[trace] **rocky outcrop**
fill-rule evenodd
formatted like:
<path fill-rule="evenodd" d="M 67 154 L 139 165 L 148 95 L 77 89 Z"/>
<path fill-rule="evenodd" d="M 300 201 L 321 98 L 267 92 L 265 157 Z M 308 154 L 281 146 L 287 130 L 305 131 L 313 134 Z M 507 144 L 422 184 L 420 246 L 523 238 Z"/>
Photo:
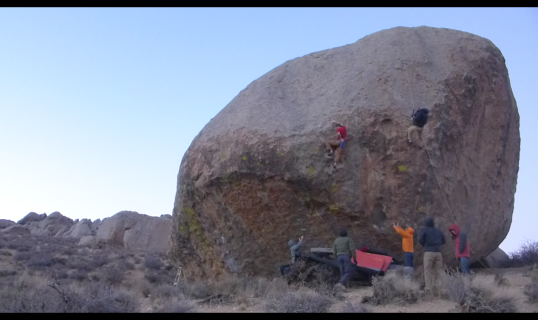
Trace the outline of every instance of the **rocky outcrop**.
<path fill-rule="evenodd" d="M 109 218 L 103 220 L 96 234 L 97 240 L 110 244 L 121 245 L 128 249 L 145 250 L 155 252 L 166 252 L 169 248 L 171 221 L 169 218 L 159 217 L 153 217 L 131 211 L 122 211 Z"/>
<path fill-rule="evenodd" d="M 79 238 L 85 236 L 87 236 L 96 235 L 97 229 L 94 228 L 94 225 L 91 220 L 87 219 L 83 219 L 73 224 L 69 230 L 62 235 L 65 237 L 70 237 Z"/>
<path fill-rule="evenodd" d="M 173 246 L 170 253 L 189 278 L 218 277 L 225 274 L 274 275 L 278 265 L 289 260 L 288 240 L 305 235 L 305 247 L 330 247 L 340 228 L 347 228 L 354 241 L 394 252 L 401 252 L 401 237 L 391 228 L 392 221 L 419 230 L 425 217 L 432 216 L 448 238 L 442 254 L 449 265 L 457 265 L 448 231 L 449 224 L 456 223 L 469 235 L 474 257 L 484 256 L 496 249 L 508 233 L 511 223 L 518 169 L 520 143 L 518 110 L 511 89 L 505 61 L 500 51 L 491 41 L 469 33 L 448 29 L 424 27 L 411 28 L 397 27 L 366 36 L 355 43 L 306 55 L 286 62 L 251 83 L 209 122 L 195 138 L 181 161 L 173 213 Z M 331 160 L 324 157 L 325 139 L 335 137 L 334 119 L 347 126 L 348 137 L 341 164 L 332 171 Z M 406 135 L 412 109 L 430 108 L 430 120 L 422 131 L 423 150 L 406 144 Z M 416 243 L 415 256 L 422 256 L 421 247 Z"/>
<path fill-rule="evenodd" d="M 23 236 L 30 235 L 30 230 L 28 227 L 21 225 L 17 224 L 12 226 L 11 226 L 4 229 L 0 230 L 0 233 L 4 234 L 15 235 L 19 235 Z"/>
<path fill-rule="evenodd" d="M 4 219 L 0 219 L 0 230 L 12 226 L 16 224 L 16 222 L 10 220 Z"/>
<path fill-rule="evenodd" d="M 38 214 L 34 212 L 31 212 L 27 214 L 27 215 L 17 222 L 18 224 L 23 225 L 24 225 L 30 222 L 37 222 L 43 220 L 47 217 L 46 213 L 40 214 Z"/>
<path fill-rule="evenodd" d="M 94 247 L 98 242 L 96 236 L 90 235 L 86 235 L 81 237 L 78 243 L 79 246 L 88 247 Z"/>
<path fill-rule="evenodd" d="M 59 212 L 53 212 L 44 219 L 39 221 L 31 221 L 26 223 L 29 227 L 32 235 L 42 235 L 62 237 L 65 233 L 69 231 L 73 225 L 73 220 L 69 218 L 64 216 Z"/>

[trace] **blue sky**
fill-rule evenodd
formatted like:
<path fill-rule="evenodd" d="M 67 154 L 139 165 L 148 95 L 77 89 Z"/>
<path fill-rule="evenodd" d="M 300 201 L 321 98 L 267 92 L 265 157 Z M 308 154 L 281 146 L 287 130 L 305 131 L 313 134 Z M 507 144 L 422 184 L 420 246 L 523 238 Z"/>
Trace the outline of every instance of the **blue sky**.
<path fill-rule="evenodd" d="M 103 219 L 125 209 L 153 216 L 172 213 L 178 169 L 184 152 L 204 125 L 251 82 L 288 60 L 314 52 L 352 43 L 371 33 L 399 26 L 425 26 L 449 28 L 473 33 L 491 40 L 504 54 L 520 116 L 521 152 L 514 214 L 510 233 L 500 247 L 510 253 L 527 239 L 537 240 L 537 180 L 538 133 L 533 130 L 538 120 L 538 110 L 535 106 L 538 74 L 538 8 L 0 8 L 0 219 L 19 220 L 31 211 L 50 214 L 56 210 L 73 219 Z"/>

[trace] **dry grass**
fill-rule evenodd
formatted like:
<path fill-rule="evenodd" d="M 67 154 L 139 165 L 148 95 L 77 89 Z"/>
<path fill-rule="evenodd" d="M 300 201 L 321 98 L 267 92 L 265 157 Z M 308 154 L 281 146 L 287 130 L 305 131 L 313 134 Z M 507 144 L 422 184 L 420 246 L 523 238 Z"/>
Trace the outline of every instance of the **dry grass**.
<path fill-rule="evenodd" d="M 406 305 L 418 302 L 422 296 L 420 289 L 420 285 L 413 278 L 402 277 L 394 273 L 385 275 L 384 277 L 375 277 L 372 282 L 373 286 L 373 296 L 363 298 L 363 302 L 367 303 L 371 303 L 375 305 L 382 305 L 391 304 Z"/>
<path fill-rule="evenodd" d="M 289 291 L 269 299 L 265 303 L 264 307 L 266 312 L 275 313 L 327 313 L 333 302 L 330 297 L 317 293 L 313 291 L 304 289 L 305 290 Z"/>
<path fill-rule="evenodd" d="M 510 313 L 517 312 L 516 302 L 517 298 L 517 292 L 513 289 L 506 286 L 502 280 L 504 277 L 498 276 L 492 280 L 488 278 L 478 277 L 473 277 L 458 273 L 444 274 L 442 281 L 446 297 L 455 302 L 460 308 L 461 312 L 470 313 Z"/>
<path fill-rule="evenodd" d="M 534 269 L 529 272 L 529 275 L 531 279 L 530 283 L 525 285 L 524 288 L 524 293 L 527 297 L 529 302 L 534 303 L 538 303 L 538 269 L 536 265 L 535 265 Z"/>
<path fill-rule="evenodd" d="M 346 301 L 341 312 L 346 313 L 371 313 L 371 310 L 362 304 L 360 303 L 353 303 L 350 301 Z"/>

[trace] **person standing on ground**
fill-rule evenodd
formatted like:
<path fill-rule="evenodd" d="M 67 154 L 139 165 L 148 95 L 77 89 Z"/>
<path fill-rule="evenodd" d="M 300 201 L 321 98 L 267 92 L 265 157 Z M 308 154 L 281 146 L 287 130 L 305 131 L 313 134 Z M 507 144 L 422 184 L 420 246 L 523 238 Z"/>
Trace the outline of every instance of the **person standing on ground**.
<path fill-rule="evenodd" d="M 337 134 L 336 138 L 326 141 L 327 157 L 331 157 L 335 154 L 333 166 L 336 170 L 336 164 L 340 161 L 347 136 L 346 127 L 340 123 L 333 121 L 336 126 L 337 130 Z"/>
<path fill-rule="evenodd" d="M 424 258 L 423 262 L 424 266 L 424 273 L 426 289 L 432 293 L 434 284 L 439 280 L 443 269 L 443 259 L 439 248 L 446 243 L 445 237 L 440 229 L 434 227 L 434 218 L 429 217 L 424 220 L 424 228 L 421 229 L 419 233 L 418 240 L 421 245 L 424 249 Z"/>
<path fill-rule="evenodd" d="M 414 258 L 413 243 L 413 237 L 414 229 L 410 227 L 404 230 L 396 223 L 393 223 L 393 226 L 398 233 L 402 236 L 402 245 L 405 257 L 405 265 L 408 267 L 414 267 L 414 263 L 413 262 Z"/>
<path fill-rule="evenodd" d="M 333 253 L 338 262 L 340 273 L 340 278 L 339 283 L 347 289 L 352 276 L 354 270 L 351 264 L 351 258 L 353 258 L 353 263 L 357 265 L 355 246 L 353 240 L 349 237 L 346 230 L 341 230 L 340 235 L 334 242 L 333 247 Z"/>
<path fill-rule="evenodd" d="M 418 145 L 421 149 L 423 147 L 422 138 L 422 129 L 427 122 L 429 110 L 424 108 L 420 109 L 418 109 L 415 113 L 414 110 L 411 117 L 412 121 L 412 125 L 407 129 L 407 136 L 408 144 L 411 145 L 413 144 L 411 137 L 413 132 L 416 131 L 420 140 Z"/>
<path fill-rule="evenodd" d="M 448 228 L 452 235 L 452 239 L 455 239 L 455 253 L 456 257 L 460 262 L 460 268 L 463 274 L 470 274 L 469 264 L 470 252 L 469 244 L 467 240 L 467 234 L 462 232 L 457 224 L 453 224 Z"/>

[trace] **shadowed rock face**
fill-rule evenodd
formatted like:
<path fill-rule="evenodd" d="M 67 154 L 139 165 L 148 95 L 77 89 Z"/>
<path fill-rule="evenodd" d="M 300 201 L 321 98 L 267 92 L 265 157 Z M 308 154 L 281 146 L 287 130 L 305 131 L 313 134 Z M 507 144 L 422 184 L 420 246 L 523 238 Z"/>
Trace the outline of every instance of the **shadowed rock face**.
<path fill-rule="evenodd" d="M 410 28 L 398 27 L 369 35 L 352 44 L 310 54 L 284 63 L 251 83 L 205 126 L 192 142 L 181 162 L 173 214 L 171 256 L 183 267 L 188 278 L 215 277 L 232 273 L 243 275 L 275 275 L 279 264 L 289 262 L 288 240 L 305 235 L 305 247 L 330 247 L 340 228 L 346 228 L 357 245 L 366 244 L 401 254 L 401 238 L 390 225 L 394 221 L 419 231 L 426 216 L 434 216 L 436 225 L 444 231 L 447 242 L 443 249 L 444 261 L 455 266 L 454 246 L 447 227 L 456 222 L 468 235 L 473 257 L 485 256 L 497 248 L 509 231 L 514 204 L 520 148 L 519 117 L 503 56 L 491 41 L 466 32 L 426 27 Z M 324 157 L 324 141 L 335 136 L 332 118 L 347 126 L 348 137 L 341 166 L 332 171 L 331 160 Z M 430 120 L 421 133 L 425 146 L 422 150 L 406 145 L 406 135 L 412 109 L 423 108 L 430 109 Z M 422 264 L 422 250 L 415 240 L 416 264 Z"/>

